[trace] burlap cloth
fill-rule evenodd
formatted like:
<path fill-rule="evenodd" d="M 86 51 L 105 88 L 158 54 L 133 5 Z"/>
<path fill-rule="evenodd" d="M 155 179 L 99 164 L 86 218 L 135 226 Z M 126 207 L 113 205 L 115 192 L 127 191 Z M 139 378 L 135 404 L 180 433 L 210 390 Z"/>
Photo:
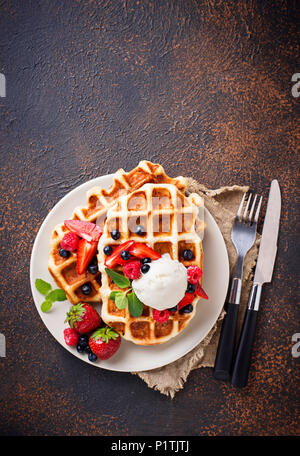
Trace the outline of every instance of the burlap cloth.
<path fill-rule="evenodd" d="M 173 398 L 176 392 L 183 388 L 190 372 L 195 369 L 202 367 L 213 367 L 219 338 L 222 321 L 226 312 L 223 309 L 216 323 L 204 340 L 187 354 L 174 362 L 157 369 L 146 371 L 132 372 L 145 381 L 148 386 L 157 390 L 161 393 Z M 249 187 L 236 185 L 229 187 L 224 187 L 214 190 L 207 189 L 204 185 L 200 184 L 192 179 L 188 178 L 188 192 L 196 192 L 204 198 L 205 206 L 214 218 L 222 232 L 228 253 L 231 274 L 237 258 L 235 249 L 231 241 L 231 230 L 236 212 L 244 192 L 248 191 Z M 246 308 L 250 290 L 253 271 L 258 253 L 259 235 L 257 235 L 257 239 L 254 245 L 248 253 L 245 259 L 243 273 L 243 282 L 237 332 L 239 333 L 242 325 L 244 312 Z"/>

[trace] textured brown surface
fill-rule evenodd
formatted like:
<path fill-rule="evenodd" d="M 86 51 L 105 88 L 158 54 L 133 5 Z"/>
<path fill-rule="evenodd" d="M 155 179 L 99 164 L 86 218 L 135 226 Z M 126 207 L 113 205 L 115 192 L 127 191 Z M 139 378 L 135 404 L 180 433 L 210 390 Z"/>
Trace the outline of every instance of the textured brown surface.
<path fill-rule="evenodd" d="M 291 355 L 292 335 L 300 330 L 297 281 L 299 266 L 298 232 L 299 142 L 299 100 L 291 95 L 291 76 L 300 70 L 296 65 L 299 52 L 295 1 L 153 1 L 122 1 L 75 2 L 47 1 L 21 2 L 6 0 L 0 6 L 0 70 L 7 79 L 7 98 L 0 98 L 1 176 L 2 211 L 1 218 L 1 309 L 0 332 L 6 335 L 7 357 L 0 359 L 0 434 L 61 435 L 141 435 L 145 434 L 190 435 L 275 435 L 299 434 L 299 364 Z M 34 308 L 29 285 L 29 261 L 34 238 L 44 218 L 58 200 L 78 184 L 121 167 L 129 171 L 142 159 L 160 162 L 170 175 L 188 175 L 212 188 L 234 184 L 248 184 L 256 191 L 265 193 L 272 178 L 279 179 L 283 198 L 281 228 L 273 284 L 264 288 L 249 384 L 243 392 L 213 379 L 211 368 L 192 371 L 184 389 L 172 401 L 147 387 L 137 376 L 100 370 L 81 362 L 62 348 L 47 331 Z"/>

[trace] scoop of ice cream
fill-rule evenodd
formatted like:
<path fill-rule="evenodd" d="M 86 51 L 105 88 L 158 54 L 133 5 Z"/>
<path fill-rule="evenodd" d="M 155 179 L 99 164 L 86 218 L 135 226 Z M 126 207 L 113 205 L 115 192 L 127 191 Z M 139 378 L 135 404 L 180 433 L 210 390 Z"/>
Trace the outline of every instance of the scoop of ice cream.
<path fill-rule="evenodd" d="M 150 269 L 139 278 L 132 281 L 132 286 L 136 295 L 145 305 L 161 311 L 176 306 L 181 299 L 183 298 L 187 288 L 187 270 L 183 264 L 176 260 L 172 260 L 169 254 L 164 254 L 160 259 L 149 262 Z"/>

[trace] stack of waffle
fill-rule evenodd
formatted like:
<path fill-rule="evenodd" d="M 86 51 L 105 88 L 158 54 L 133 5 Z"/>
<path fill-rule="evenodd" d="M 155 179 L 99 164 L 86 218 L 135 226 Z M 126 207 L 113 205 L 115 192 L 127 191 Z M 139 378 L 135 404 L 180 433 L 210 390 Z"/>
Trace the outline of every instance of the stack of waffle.
<path fill-rule="evenodd" d="M 192 312 L 188 314 L 176 312 L 164 324 L 154 320 L 151 308 L 144 305 L 141 317 L 132 317 L 126 309 L 119 310 L 109 297 L 111 292 L 118 289 L 105 272 L 103 248 L 108 245 L 114 247 L 130 240 L 146 243 L 160 254 L 168 253 L 172 259 L 180 261 L 187 267 L 192 264 L 202 268 L 203 260 L 202 239 L 203 223 L 198 217 L 199 208 L 203 207 L 203 200 L 196 194 L 185 195 L 186 183 L 183 177 L 171 178 L 165 174 L 163 167 L 143 160 L 137 167 L 128 173 L 121 169 L 115 173 L 112 186 L 107 190 L 97 187 L 90 190 L 87 195 L 87 206 L 76 208 L 71 218 L 96 223 L 102 227 L 103 233 L 99 241 L 97 259 L 98 257 L 99 273 L 93 275 L 87 271 L 79 276 L 76 270 L 76 253 L 72 253 L 68 258 L 63 258 L 59 255 L 60 243 L 68 229 L 62 224 L 55 227 L 52 234 L 49 261 L 49 270 L 58 286 L 64 289 L 70 302 L 74 304 L 81 302 L 102 302 L 101 316 L 104 322 L 115 329 L 126 339 L 141 345 L 151 345 L 165 342 L 183 330 L 194 316 L 198 298 L 194 299 Z M 183 252 L 186 248 L 193 252 L 193 259 L 187 262 L 183 257 Z M 88 282 L 92 290 L 88 297 L 82 293 L 81 287 Z M 118 240 L 112 239 L 111 232 L 116 229 L 122 234 Z M 137 235 L 134 228 L 138 225 L 144 226 L 143 235 Z"/>

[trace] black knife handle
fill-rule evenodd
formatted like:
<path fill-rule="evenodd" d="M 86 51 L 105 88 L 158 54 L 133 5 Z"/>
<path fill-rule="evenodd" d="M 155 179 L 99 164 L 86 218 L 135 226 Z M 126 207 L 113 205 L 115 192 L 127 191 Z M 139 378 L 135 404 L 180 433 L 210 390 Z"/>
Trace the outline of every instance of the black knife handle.
<path fill-rule="evenodd" d="M 240 339 L 235 360 L 232 375 L 231 383 L 238 388 L 242 388 L 246 386 L 248 381 L 248 376 L 250 365 L 253 342 L 254 341 L 256 326 L 257 322 L 258 310 L 250 309 L 248 308 L 246 312 L 242 330 Z"/>
<path fill-rule="evenodd" d="M 223 380 L 229 380 L 231 375 L 232 361 L 235 342 L 235 335 L 236 331 L 237 319 L 239 308 L 239 304 L 227 303 L 226 308 L 227 312 L 223 320 L 221 332 L 215 361 L 214 370 L 213 374 L 216 379 Z"/>

